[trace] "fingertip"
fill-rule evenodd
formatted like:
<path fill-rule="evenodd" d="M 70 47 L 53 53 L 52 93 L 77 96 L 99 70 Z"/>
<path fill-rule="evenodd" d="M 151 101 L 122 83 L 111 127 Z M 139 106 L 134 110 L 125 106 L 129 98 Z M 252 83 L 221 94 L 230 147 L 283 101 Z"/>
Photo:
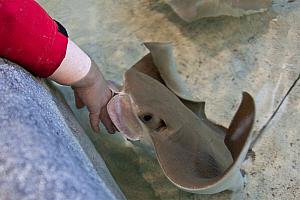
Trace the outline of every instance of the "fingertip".
<path fill-rule="evenodd" d="M 103 123 L 103 124 L 108 132 L 108 133 L 113 134 L 115 133 L 115 130 L 113 125 L 112 122 L 110 122 L 106 120 L 102 121 Z"/>
<path fill-rule="evenodd" d="M 92 125 L 93 132 L 95 133 L 99 133 L 100 131 L 99 127 L 95 126 Z"/>
<path fill-rule="evenodd" d="M 114 134 L 115 132 L 114 125 L 110 118 L 109 117 L 108 113 L 105 106 L 102 110 L 99 117 L 106 129 L 110 134 Z"/>
<path fill-rule="evenodd" d="M 94 125 L 91 125 L 94 132 L 95 133 L 99 133 L 100 131 L 99 127 Z"/>
<path fill-rule="evenodd" d="M 95 113 L 90 113 L 90 123 L 92 128 L 94 132 L 98 133 L 100 132 L 99 125 L 99 117 L 98 119 L 99 114 Z"/>

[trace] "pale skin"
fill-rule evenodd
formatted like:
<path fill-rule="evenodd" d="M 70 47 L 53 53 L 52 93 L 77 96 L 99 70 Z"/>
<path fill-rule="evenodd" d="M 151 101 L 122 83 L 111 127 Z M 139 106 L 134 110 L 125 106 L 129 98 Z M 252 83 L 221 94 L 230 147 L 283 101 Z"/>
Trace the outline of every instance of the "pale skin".
<path fill-rule="evenodd" d="M 63 85 L 71 86 L 74 92 L 75 100 L 77 108 L 82 108 L 86 106 L 89 112 L 90 123 L 92 128 L 95 132 L 99 132 L 99 122 L 102 122 L 109 133 L 114 133 L 116 129 L 115 128 L 107 112 L 106 106 L 108 102 L 112 97 L 112 93 L 108 86 L 108 84 L 101 73 L 96 63 L 79 47 L 69 38 L 68 41 L 65 57 L 57 69 L 49 78 Z"/>
<path fill-rule="evenodd" d="M 107 82 L 104 78 L 95 62 L 92 61 L 91 67 L 88 73 L 85 77 L 78 81 L 72 84 L 71 86 L 74 92 L 75 100 L 77 108 L 82 108 L 86 106 L 89 112 L 90 123 L 92 128 L 95 132 L 99 132 L 99 122 L 102 122 L 109 133 L 114 133 L 116 130 L 107 112 L 106 106 L 108 102 L 112 97 L 112 93 L 108 86 Z"/>

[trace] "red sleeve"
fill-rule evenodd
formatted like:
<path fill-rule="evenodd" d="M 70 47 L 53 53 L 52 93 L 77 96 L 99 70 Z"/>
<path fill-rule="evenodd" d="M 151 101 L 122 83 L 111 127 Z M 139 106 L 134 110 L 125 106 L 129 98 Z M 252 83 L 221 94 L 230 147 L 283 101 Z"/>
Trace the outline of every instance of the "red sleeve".
<path fill-rule="evenodd" d="M 68 41 L 67 37 L 58 31 L 58 26 L 54 20 L 39 6 L 39 4 L 32 0 L 0 0 L 0 56 L 8 59 L 19 64 L 35 75 L 42 77 L 49 77 L 60 65 L 65 56 Z"/>

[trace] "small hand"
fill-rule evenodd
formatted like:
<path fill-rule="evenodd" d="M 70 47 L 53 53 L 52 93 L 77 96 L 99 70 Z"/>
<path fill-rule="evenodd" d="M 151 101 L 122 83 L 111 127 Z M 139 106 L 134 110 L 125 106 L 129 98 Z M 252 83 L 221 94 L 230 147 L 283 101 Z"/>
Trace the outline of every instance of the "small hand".
<path fill-rule="evenodd" d="M 87 75 L 81 80 L 71 85 L 73 90 L 74 90 L 74 94 L 77 108 L 81 108 L 87 106 L 89 113 L 90 123 L 92 128 L 95 132 L 99 132 L 99 125 L 100 119 L 109 133 L 113 134 L 116 130 L 108 114 L 107 109 L 107 105 L 108 101 L 112 98 L 112 91 L 110 90 L 106 81 L 103 77 L 96 64 L 93 61 L 91 68 Z"/>

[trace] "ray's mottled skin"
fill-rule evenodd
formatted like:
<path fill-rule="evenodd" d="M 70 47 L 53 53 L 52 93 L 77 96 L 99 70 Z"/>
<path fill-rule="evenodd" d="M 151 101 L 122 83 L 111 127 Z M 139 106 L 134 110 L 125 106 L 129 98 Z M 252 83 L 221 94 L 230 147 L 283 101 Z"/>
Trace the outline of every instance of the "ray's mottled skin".
<path fill-rule="evenodd" d="M 250 134 L 254 119 L 254 102 L 251 96 L 247 93 L 243 93 L 243 97 L 242 102 L 229 128 L 227 129 L 214 123 L 207 118 L 205 114 L 205 104 L 192 98 L 192 96 L 176 72 L 176 68 L 172 53 L 172 48 L 171 44 L 165 43 L 146 43 L 145 45 L 151 52 L 125 73 L 125 78 L 124 85 L 121 90 L 116 91 L 116 96 L 108 103 L 108 111 L 112 120 L 117 128 L 123 133 L 125 137 L 131 140 L 141 140 L 145 139 L 151 142 L 155 150 L 160 165 L 168 179 L 174 184 L 180 188 L 187 191 L 197 193 L 210 194 L 220 192 L 224 190 L 235 190 L 241 187 L 243 182 L 243 178 L 240 172 L 240 167 L 245 157 L 248 150 L 251 138 Z"/>

